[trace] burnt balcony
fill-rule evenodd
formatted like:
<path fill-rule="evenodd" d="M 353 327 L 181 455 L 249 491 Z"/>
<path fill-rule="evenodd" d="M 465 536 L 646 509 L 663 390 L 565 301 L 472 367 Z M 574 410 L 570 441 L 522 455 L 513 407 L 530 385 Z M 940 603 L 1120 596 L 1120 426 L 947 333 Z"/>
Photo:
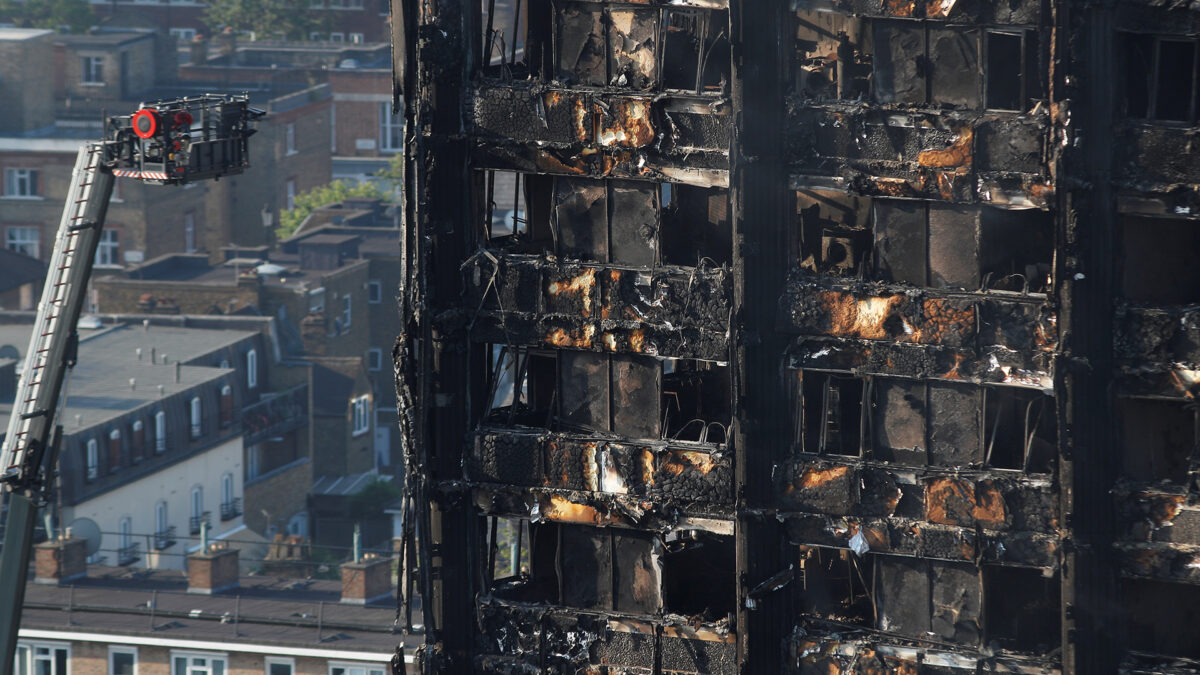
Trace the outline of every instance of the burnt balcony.
<path fill-rule="evenodd" d="M 308 416 L 308 384 L 302 384 L 287 390 L 266 395 L 256 403 L 242 409 L 242 423 L 244 431 L 244 444 L 251 445 L 302 427 L 306 424 Z"/>
<path fill-rule="evenodd" d="M 220 518 L 222 522 L 228 521 L 241 516 L 243 512 L 242 507 L 242 498 L 234 498 L 227 502 L 223 502 L 220 506 Z"/>

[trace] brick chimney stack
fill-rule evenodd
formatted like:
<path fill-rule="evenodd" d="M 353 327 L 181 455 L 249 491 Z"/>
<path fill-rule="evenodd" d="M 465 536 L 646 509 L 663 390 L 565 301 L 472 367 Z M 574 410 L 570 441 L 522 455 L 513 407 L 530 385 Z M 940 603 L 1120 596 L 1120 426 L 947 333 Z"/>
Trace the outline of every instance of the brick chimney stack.
<path fill-rule="evenodd" d="M 224 544 L 216 543 L 208 547 L 207 551 L 198 552 L 188 556 L 188 593 L 210 595 L 238 588 L 239 584 L 239 558 L 237 549 L 227 549 Z"/>
<path fill-rule="evenodd" d="M 60 585 L 86 577 L 87 567 L 86 539 L 80 538 L 62 537 L 35 545 L 35 583 L 39 584 Z"/>
<path fill-rule="evenodd" d="M 393 590 L 391 572 L 391 559 L 371 556 L 367 554 L 360 562 L 348 562 L 341 565 L 342 584 L 341 603 L 355 605 L 364 605 L 391 597 Z"/>

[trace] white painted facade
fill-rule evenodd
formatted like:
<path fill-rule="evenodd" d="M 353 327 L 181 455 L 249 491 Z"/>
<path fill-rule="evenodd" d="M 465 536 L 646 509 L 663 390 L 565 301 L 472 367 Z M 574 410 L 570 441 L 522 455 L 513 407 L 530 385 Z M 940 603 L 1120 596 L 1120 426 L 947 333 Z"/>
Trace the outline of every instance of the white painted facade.
<path fill-rule="evenodd" d="M 215 540 L 244 528 L 241 514 L 223 522 L 220 515 L 223 498 L 223 481 L 232 481 L 232 498 L 243 497 L 243 437 L 239 435 L 182 461 L 75 505 L 64 507 L 62 522 L 68 524 L 79 518 L 91 518 L 103 532 L 100 555 L 107 556 L 107 564 L 117 564 L 117 549 L 122 546 L 122 521 L 127 519 L 131 541 L 138 543 L 140 560 L 133 566 L 160 569 L 184 570 L 186 553 L 198 546 L 198 535 L 190 535 L 189 529 L 196 489 L 200 490 L 201 510 L 209 512 L 209 538 Z M 154 551 L 155 535 L 160 526 L 158 512 L 160 502 L 166 505 L 167 525 L 175 527 L 175 544 L 161 551 Z"/>

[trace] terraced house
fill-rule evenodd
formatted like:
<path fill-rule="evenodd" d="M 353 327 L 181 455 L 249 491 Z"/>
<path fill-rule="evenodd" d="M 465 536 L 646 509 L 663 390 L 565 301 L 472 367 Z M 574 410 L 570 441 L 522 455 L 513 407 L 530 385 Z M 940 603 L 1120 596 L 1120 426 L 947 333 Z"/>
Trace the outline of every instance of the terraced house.
<path fill-rule="evenodd" d="M 410 485 L 402 588 L 425 599 L 424 673 L 1200 673 L 1200 511 L 1196 505 L 1200 271 L 1189 259 L 1200 249 L 1200 170 L 1195 161 L 1200 4 L 1183 1 L 905 0 L 431 0 L 393 5 L 396 98 L 405 102 L 408 180 L 401 340 L 395 353 Z"/>

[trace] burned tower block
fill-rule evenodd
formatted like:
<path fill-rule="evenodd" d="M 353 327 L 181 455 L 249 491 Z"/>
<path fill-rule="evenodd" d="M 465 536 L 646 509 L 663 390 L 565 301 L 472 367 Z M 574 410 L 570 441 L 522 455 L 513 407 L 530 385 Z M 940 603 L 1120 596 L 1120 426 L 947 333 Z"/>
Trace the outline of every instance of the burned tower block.
<path fill-rule="evenodd" d="M 1038 1 L 692 0 L 436 0 L 393 3 L 395 85 L 407 122 L 406 278 L 400 303 L 405 329 L 394 352 L 410 490 L 402 542 L 401 599 L 423 596 L 427 648 L 417 654 L 427 672 L 704 674 L 809 673 L 1200 673 L 1200 520 L 1196 405 L 1200 376 L 1200 199 L 1200 165 L 1190 159 L 1197 114 L 1200 12 L 1183 3 Z"/>

